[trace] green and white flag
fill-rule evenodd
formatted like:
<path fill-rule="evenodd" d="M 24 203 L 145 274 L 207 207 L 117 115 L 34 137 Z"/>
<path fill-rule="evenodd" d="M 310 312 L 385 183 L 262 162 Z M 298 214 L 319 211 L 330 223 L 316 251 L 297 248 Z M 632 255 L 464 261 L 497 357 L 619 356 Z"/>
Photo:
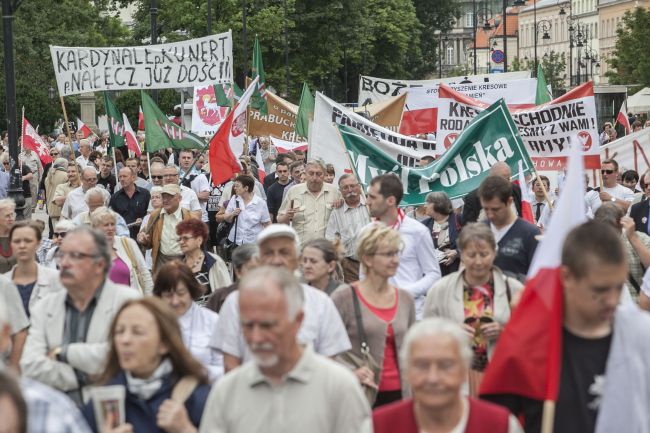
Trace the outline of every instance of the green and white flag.
<path fill-rule="evenodd" d="M 264 67 L 263 66 L 262 53 L 258 37 L 256 35 L 254 44 L 252 66 L 252 72 L 251 79 L 254 80 L 257 76 L 259 78 L 255 93 L 253 95 L 251 101 L 251 108 L 258 110 L 263 116 L 268 114 L 268 107 L 266 97 L 266 88 Z"/>
<path fill-rule="evenodd" d="M 299 105 L 295 126 L 295 130 L 296 134 L 304 138 L 308 138 L 309 124 L 313 119 L 315 107 L 315 100 L 306 82 L 304 82 Z"/>
<path fill-rule="evenodd" d="M 340 132 L 357 178 L 362 186 L 367 189 L 373 177 L 388 172 L 393 172 L 401 179 L 404 186 L 404 196 L 400 206 L 423 205 L 428 193 L 436 191 L 444 192 L 452 199 L 460 198 L 477 188 L 488 175 L 490 167 L 500 161 L 506 162 L 514 173 L 518 172 L 518 163 L 521 159 L 524 172 L 530 171 L 533 165 L 505 102 L 501 99 L 482 112 L 467 126 L 441 158 L 424 167 L 411 167 L 402 165 L 368 140 L 356 130 L 342 125 L 338 126 Z"/>
<path fill-rule="evenodd" d="M 118 109 L 108 94 L 108 92 L 104 92 L 105 111 L 108 118 L 109 134 L 109 147 L 112 148 L 125 146 L 124 129 L 123 118 L 122 114 Z"/>
<path fill-rule="evenodd" d="M 152 153 L 165 148 L 184 149 L 201 149 L 205 148 L 206 144 L 201 138 L 185 130 L 167 118 L 151 98 L 145 91 L 141 91 L 142 107 L 144 118 L 146 134 L 145 138 L 146 142 L 146 151 Z"/>

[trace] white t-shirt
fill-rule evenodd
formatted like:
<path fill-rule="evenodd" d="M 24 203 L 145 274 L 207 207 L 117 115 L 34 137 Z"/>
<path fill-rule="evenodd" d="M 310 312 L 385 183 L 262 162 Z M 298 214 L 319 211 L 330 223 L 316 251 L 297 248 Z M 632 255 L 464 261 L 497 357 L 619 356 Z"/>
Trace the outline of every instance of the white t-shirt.
<path fill-rule="evenodd" d="M 630 203 L 634 200 L 634 192 L 628 188 L 622 185 L 618 184 L 613 188 L 601 187 L 601 191 L 609 193 L 613 197 L 614 197 L 618 200 L 622 200 L 626 201 Z"/>
<path fill-rule="evenodd" d="M 351 344 L 346 329 L 338 312 L 332 300 L 325 293 L 306 284 L 302 284 L 305 299 L 303 307 L 304 317 L 302 324 L 298 332 L 297 339 L 302 344 L 311 344 L 316 352 L 324 356 L 331 357 L 345 352 L 351 349 Z M 220 311 L 218 325 L 212 335 L 210 346 L 230 355 L 241 358 L 243 363 L 252 359 L 252 355 L 244 339 L 240 324 L 239 311 L 239 291 L 235 291 L 227 297 Z"/>
<path fill-rule="evenodd" d="M 198 200 L 196 193 L 190 188 L 180 185 L 181 193 L 181 200 L 180 207 L 184 208 L 192 212 L 203 210 Z"/>

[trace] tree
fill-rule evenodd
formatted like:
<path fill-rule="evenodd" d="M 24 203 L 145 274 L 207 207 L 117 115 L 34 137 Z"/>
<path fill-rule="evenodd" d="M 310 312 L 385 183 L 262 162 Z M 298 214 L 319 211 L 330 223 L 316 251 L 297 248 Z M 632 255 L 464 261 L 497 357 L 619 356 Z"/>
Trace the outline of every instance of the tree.
<path fill-rule="evenodd" d="M 550 54 L 542 56 L 541 60 L 541 64 L 547 84 L 550 85 L 554 96 L 556 97 L 566 92 L 565 82 L 566 84 L 566 60 L 565 53 L 557 53 L 551 50 Z"/>
<path fill-rule="evenodd" d="M 623 84 L 638 83 L 640 87 L 650 86 L 650 59 L 647 45 L 650 38 L 650 10 L 640 7 L 628 12 L 623 17 L 622 25 L 617 30 L 617 38 L 614 50 L 611 57 L 607 61 L 610 67 L 606 74 L 611 84 Z"/>
<path fill-rule="evenodd" d="M 25 107 L 26 115 L 32 124 L 40 126 L 39 131 L 48 133 L 52 130 L 55 123 L 62 115 L 58 95 L 55 101 L 48 100 L 48 90 L 50 86 L 57 88 L 50 52 L 49 45 L 72 46 L 105 46 L 111 44 L 121 44 L 128 34 L 128 30 L 115 18 L 109 15 L 109 4 L 104 0 L 40 0 L 38 1 L 23 1 L 14 16 L 14 50 L 17 102 L 19 123 L 21 107 Z M 65 102 L 69 117 L 74 118 L 79 112 L 78 97 L 65 97 Z M 0 77 L 0 100 L 5 101 L 5 74 Z M 5 118 L 5 104 L 0 105 L 0 117 Z M 0 55 L 0 61 L 4 61 L 3 51 Z"/>
<path fill-rule="evenodd" d="M 453 28 L 454 23 L 457 19 L 461 19 L 460 14 L 460 2 L 449 0 L 413 0 L 418 20 L 420 21 L 422 27 L 421 34 L 421 45 L 420 50 L 422 54 L 420 64 L 416 71 L 418 75 L 425 76 L 438 68 L 437 58 L 442 54 L 438 52 L 440 45 L 440 39 Z"/>

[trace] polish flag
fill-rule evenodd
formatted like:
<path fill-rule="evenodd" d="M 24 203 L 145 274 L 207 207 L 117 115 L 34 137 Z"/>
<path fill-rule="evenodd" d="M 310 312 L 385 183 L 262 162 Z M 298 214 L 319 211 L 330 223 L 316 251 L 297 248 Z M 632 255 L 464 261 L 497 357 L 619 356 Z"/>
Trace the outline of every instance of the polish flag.
<path fill-rule="evenodd" d="M 616 118 L 616 122 L 624 127 L 625 131 L 626 134 L 630 134 L 632 129 L 627 116 L 627 101 L 625 100 L 622 105 L 618 113 Z"/>
<path fill-rule="evenodd" d="M 244 148 L 246 133 L 247 108 L 251 97 L 256 88 L 259 77 L 256 77 L 250 84 L 235 107 L 230 112 L 215 134 L 210 141 L 209 148 L 209 158 L 212 175 L 213 184 L 217 186 L 231 179 L 234 174 L 241 172 L 241 168 L 238 157 L 242 155 Z"/>
<path fill-rule="evenodd" d="M 83 138 L 88 138 L 91 134 L 92 136 L 93 132 L 85 123 L 80 120 L 82 119 L 77 118 L 77 132 L 81 131 L 83 134 Z"/>
<path fill-rule="evenodd" d="M 307 151 L 308 147 L 308 143 L 304 142 L 296 142 L 288 141 L 273 137 L 269 137 L 279 154 L 286 153 L 297 150 Z"/>
<path fill-rule="evenodd" d="M 548 228 L 534 255 L 522 297 L 500 337 L 494 355 L 487 368 L 481 384 L 480 392 L 482 396 L 489 395 L 512 394 L 545 402 L 545 407 L 555 402 L 558 396 L 561 362 L 563 311 L 563 289 L 560 277 L 561 253 L 567 234 L 575 227 L 586 221 L 584 194 L 584 166 L 581 147 L 577 137 L 572 140 L 566 182 L 551 218 Z"/>
<path fill-rule="evenodd" d="M 22 142 L 23 148 L 27 148 L 32 150 L 38 155 L 41 162 L 44 165 L 51 163 L 52 159 L 49 153 L 49 146 L 27 120 L 23 115 Z"/>
<path fill-rule="evenodd" d="M 124 135 L 126 144 L 129 150 L 133 151 L 138 158 L 141 154 L 141 151 L 138 142 L 137 138 L 132 128 L 126 115 L 127 114 L 123 114 Z"/>
<path fill-rule="evenodd" d="M 138 130 L 140 131 L 145 131 L 144 116 L 141 105 L 140 107 L 139 105 L 138 122 Z"/>
<path fill-rule="evenodd" d="M 257 150 L 255 154 L 255 157 L 258 168 L 258 174 L 259 182 L 263 184 L 266 173 L 263 161 L 261 154 L 261 149 L 258 142 L 257 146 Z"/>
<path fill-rule="evenodd" d="M 529 189 L 525 180 L 525 177 L 523 169 L 522 161 L 520 159 L 519 163 L 519 167 L 518 178 L 517 182 L 521 190 L 521 194 L 522 218 L 535 226 L 536 223 L 532 209 L 532 198 Z"/>

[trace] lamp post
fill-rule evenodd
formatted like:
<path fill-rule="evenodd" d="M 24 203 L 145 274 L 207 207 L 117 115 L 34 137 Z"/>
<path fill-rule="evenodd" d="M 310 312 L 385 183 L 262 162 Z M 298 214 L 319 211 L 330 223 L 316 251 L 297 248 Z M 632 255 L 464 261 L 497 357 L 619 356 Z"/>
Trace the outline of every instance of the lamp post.
<path fill-rule="evenodd" d="M 243 71 L 242 71 L 244 79 L 244 87 L 246 84 L 246 77 L 248 72 L 247 69 L 247 0 L 242 0 L 242 61 L 242 65 Z"/>
<path fill-rule="evenodd" d="M 504 62 L 504 68 L 503 72 L 506 73 L 508 68 L 508 51 L 507 28 L 507 0 L 503 0 L 502 14 L 503 26 L 503 40 Z"/>
<path fill-rule="evenodd" d="M 212 35 L 212 0 L 207 0 L 207 29 L 208 35 Z"/>
<path fill-rule="evenodd" d="M 534 67 L 535 77 L 537 77 L 538 64 L 539 64 L 537 49 L 538 47 L 538 32 L 543 31 L 542 40 L 550 40 L 551 38 L 548 32 L 550 31 L 551 27 L 551 22 L 548 20 L 541 20 L 535 24 L 535 34 L 534 57 Z"/>
<path fill-rule="evenodd" d="M 4 51 L 6 120 L 8 136 L 10 175 L 10 184 L 8 190 L 8 196 L 14 200 L 16 204 L 16 214 L 22 216 L 25 203 L 21 182 L 22 176 L 18 161 L 19 156 L 18 136 L 17 129 L 16 94 L 13 43 L 13 14 L 20 4 L 20 1 L 2 0 Z"/>
<path fill-rule="evenodd" d="M 568 27 L 569 37 L 569 76 L 570 80 L 569 87 L 573 86 L 574 79 L 573 78 L 573 57 L 574 39 L 575 23 L 576 21 L 571 14 L 566 19 Z"/>
<path fill-rule="evenodd" d="M 288 46 L 289 42 L 288 41 L 287 6 L 286 0 L 283 0 L 284 20 L 284 24 L 283 22 L 284 27 L 283 32 L 284 30 L 284 44 L 285 78 L 285 93 L 288 97 L 289 93 L 289 51 Z"/>
<path fill-rule="evenodd" d="M 476 0 L 473 0 L 473 74 L 476 75 L 477 73 L 477 33 L 478 29 L 479 13 L 477 9 L 477 4 Z M 482 17 L 484 22 L 483 27 L 483 31 L 489 31 L 491 28 L 488 18 L 489 12 L 487 3 L 485 3 L 484 9 Z M 488 57 L 489 55 L 489 46 L 488 49 Z"/>

